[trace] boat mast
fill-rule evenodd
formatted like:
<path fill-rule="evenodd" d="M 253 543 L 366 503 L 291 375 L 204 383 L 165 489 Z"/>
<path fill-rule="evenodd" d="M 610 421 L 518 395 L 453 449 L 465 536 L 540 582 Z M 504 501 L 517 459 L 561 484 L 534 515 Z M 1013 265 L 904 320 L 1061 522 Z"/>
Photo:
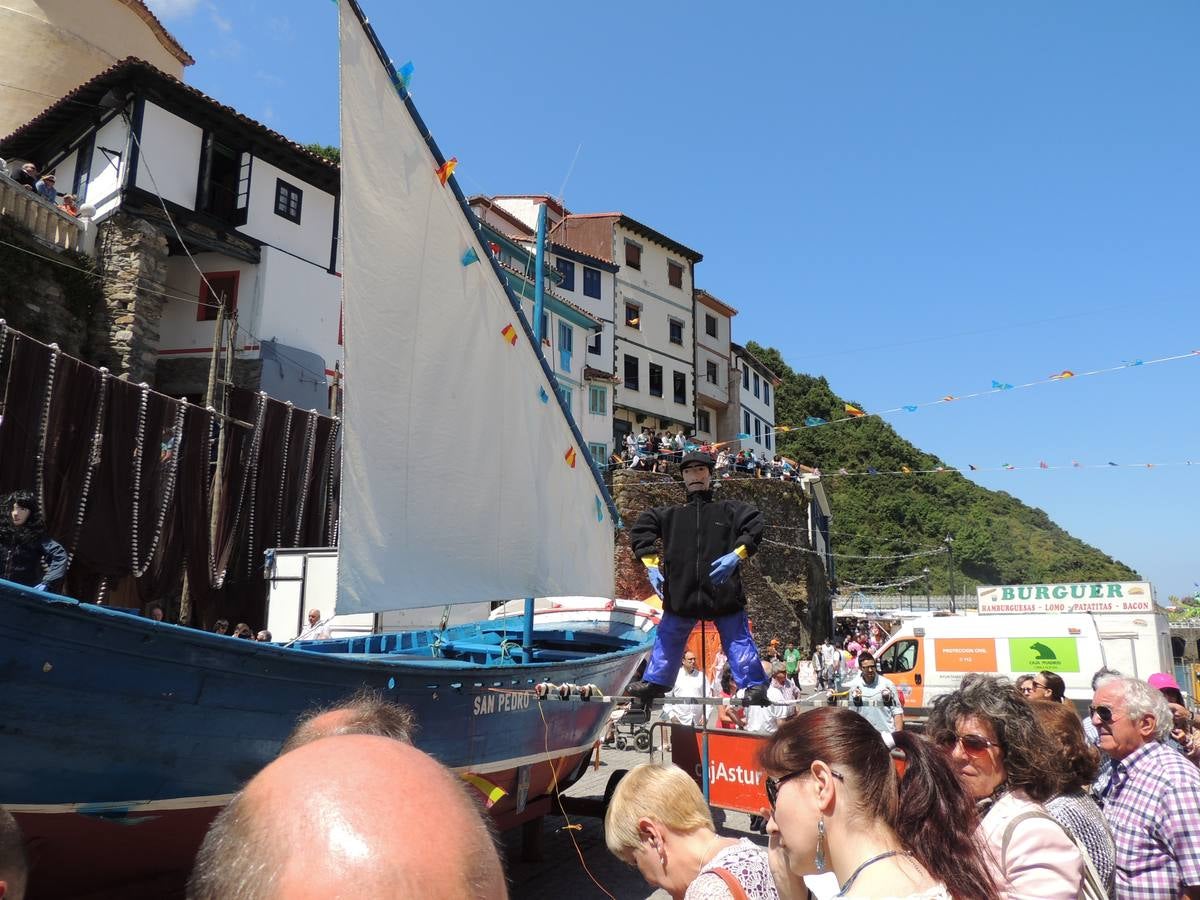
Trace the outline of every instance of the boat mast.
<path fill-rule="evenodd" d="M 537 349 L 541 353 L 542 342 L 545 337 L 543 332 L 544 286 L 544 256 L 547 210 L 546 202 L 539 204 L 538 212 L 535 265 L 535 293 L 533 321 L 532 325 Z M 532 661 L 534 598 L 528 596 L 525 600 L 522 635 L 522 646 L 527 663 Z"/>

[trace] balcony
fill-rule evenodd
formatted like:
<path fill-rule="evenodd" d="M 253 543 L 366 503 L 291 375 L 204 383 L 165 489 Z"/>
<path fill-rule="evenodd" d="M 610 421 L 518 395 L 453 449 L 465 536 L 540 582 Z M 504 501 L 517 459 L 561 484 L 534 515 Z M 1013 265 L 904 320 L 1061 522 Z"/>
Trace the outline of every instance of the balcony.
<path fill-rule="evenodd" d="M 53 204 L 4 175 L 0 175 L 0 215 L 7 216 L 23 227 L 39 240 L 56 248 L 83 253 L 90 252 L 89 221 L 74 217 L 60 210 Z"/>

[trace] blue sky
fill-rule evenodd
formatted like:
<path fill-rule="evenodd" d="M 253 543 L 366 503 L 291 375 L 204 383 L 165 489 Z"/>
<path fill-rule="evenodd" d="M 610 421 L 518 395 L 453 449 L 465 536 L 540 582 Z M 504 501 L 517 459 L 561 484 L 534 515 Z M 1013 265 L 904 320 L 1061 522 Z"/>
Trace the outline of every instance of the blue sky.
<path fill-rule="evenodd" d="M 787 4 L 744 6 L 725 4 L 410 4 L 363 0 L 368 16 L 395 62 L 414 62 L 413 97 L 467 193 L 558 192 L 573 211 L 622 210 L 705 254 L 696 282 L 738 309 L 734 339 L 776 345 L 795 369 L 827 376 L 835 391 L 872 411 L 986 389 L 993 379 L 1015 383 L 1200 349 L 1200 306 L 1194 301 L 1200 266 L 1200 119 L 1194 114 L 1200 79 L 1192 42 L 1200 29 L 1200 6 L 1185 2 L 1024 4 Z M 1199 357 L 937 407 L 890 419 L 904 437 L 953 465 L 1186 462 L 1195 466 L 983 473 L 978 483 L 1010 492 L 1154 581 L 1161 600 L 1200 581 L 1196 517 L 1200 484 Z M 148 0 L 196 60 L 188 82 L 300 142 L 338 143 L 336 6 L 325 0 Z"/>

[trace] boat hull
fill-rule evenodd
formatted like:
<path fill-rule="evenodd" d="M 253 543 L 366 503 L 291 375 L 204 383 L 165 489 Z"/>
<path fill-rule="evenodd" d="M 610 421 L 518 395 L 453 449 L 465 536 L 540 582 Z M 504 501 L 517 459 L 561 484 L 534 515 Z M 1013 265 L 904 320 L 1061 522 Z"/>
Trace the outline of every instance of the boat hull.
<path fill-rule="evenodd" d="M 535 813 L 557 780 L 561 788 L 578 777 L 609 716 L 609 704 L 552 698 L 539 702 L 532 692 L 536 682 L 595 684 L 605 695 L 621 690 L 649 647 L 653 634 L 615 622 L 554 623 L 552 632 L 537 631 L 547 662 L 512 663 L 510 653 L 493 653 L 508 622 L 475 623 L 446 630 L 305 643 L 297 649 L 226 638 L 39 593 L 0 580 L 0 803 L 15 812 L 35 854 L 38 896 L 71 896 L 70 872 L 84 872 L 92 889 L 103 871 L 114 880 L 187 868 L 210 819 L 250 777 L 274 758 L 300 715 L 317 706 L 336 704 L 364 685 L 414 709 L 418 729 L 413 742 L 425 750 L 490 794 L 490 811 L 503 828 Z M 440 639 L 457 658 L 430 654 L 429 644 Z M 94 858 L 95 868 L 80 865 L 82 846 Z"/>

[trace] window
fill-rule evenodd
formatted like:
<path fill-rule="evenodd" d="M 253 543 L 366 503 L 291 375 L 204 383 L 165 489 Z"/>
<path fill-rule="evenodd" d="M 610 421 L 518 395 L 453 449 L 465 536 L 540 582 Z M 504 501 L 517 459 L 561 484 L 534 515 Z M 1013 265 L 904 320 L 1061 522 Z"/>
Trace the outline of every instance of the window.
<path fill-rule="evenodd" d="M 700 410 L 697 414 L 697 430 L 707 434 L 711 433 L 710 413 L 706 410 Z"/>
<path fill-rule="evenodd" d="M 588 354 L 601 355 L 602 336 L 602 332 L 598 331 L 593 334 L 588 346 Z"/>
<path fill-rule="evenodd" d="M 684 372 L 675 371 L 673 374 L 673 390 L 674 402 L 678 404 L 687 404 L 686 376 Z"/>
<path fill-rule="evenodd" d="M 559 328 L 558 343 L 560 368 L 566 372 L 570 372 L 573 352 L 573 329 L 568 323 L 559 321 Z"/>
<path fill-rule="evenodd" d="M 223 143 L 209 133 L 205 136 L 200 162 L 200 175 L 197 208 L 226 223 L 237 226 L 246 224 L 247 219 L 251 164 L 251 153 L 237 150 Z"/>
<path fill-rule="evenodd" d="M 625 303 L 625 326 L 640 330 L 641 313 L 641 309 L 637 304 Z"/>
<path fill-rule="evenodd" d="M 682 288 L 683 278 L 683 267 L 679 264 L 669 260 L 667 264 L 668 274 L 668 281 L 671 287 Z"/>
<path fill-rule="evenodd" d="M 753 391 L 755 398 L 760 397 L 760 379 L 758 374 L 754 372 L 753 377 Z"/>
<path fill-rule="evenodd" d="M 718 385 L 718 367 L 716 363 L 710 360 L 706 362 L 706 376 L 708 382 L 714 385 Z"/>
<path fill-rule="evenodd" d="M 744 411 L 744 424 L 743 433 L 749 435 L 751 428 L 751 417 L 749 411 Z"/>
<path fill-rule="evenodd" d="M 573 398 L 573 394 L 571 388 L 560 385 L 558 391 L 563 400 L 564 404 L 570 411 Z"/>
<path fill-rule="evenodd" d="M 302 190 L 280 179 L 277 178 L 275 208 L 276 214 L 297 224 L 301 222 Z"/>
<path fill-rule="evenodd" d="M 770 387 L 768 382 L 764 380 L 763 387 L 763 399 L 765 404 L 769 406 L 770 404 Z"/>
<path fill-rule="evenodd" d="M 749 373 L 748 368 L 743 368 L 743 388 L 748 390 L 750 386 Z"/>
<path fill-rule="evenodd" d="M 705 330 L 707 335 L 714 338 L 718 338 L 718 325 L 716 317 L 710 314 L 706 314 L 705 319 Z"/>
<path fill-rule="evenodd" d="M 583 292 L 584 296 L 596 299 L 601 299 L 601 290 L 600 271 L 596 269 L 585 266 L 583 270 Z"/>
<path fill-rule="evenodd" d="M 765 446 L 768 450 L 772 450 L 772 434 L 770 429 L 766 429 L 764 435 Z"/>
<path fill-rule="evenodd" d="M 197 321 L 213 321 L 217 319 L 217 306 L 224 304 L 226 318 L 237 309 L 238 287 L 240 272 L 235 271 L 204 273 L 199 292 L 200 304 L 197 308 Z"/>
<path fill-rule="evenodd" d="M 879 668 L 881 673 L 886 674 L 909 672 L 915 668 L 917 660 L 917 640 L 902 640 L 885 649 L 878 657 Z"/>
<path fill-rule="evenodd" d="M 669 338 L 671 343 L 683 345 L 683 322 L 672 317 L 669 321 Z"/>
<path fill-rule="evenodd" d="M 649 363 L 649 395 L 657 397 L 663 397 L 663 367 L 657 364 Z"/>
<path fill-rule="evenodd" d="M 589 413 L 602 416 L 607 415 L 607 390 L 604 386 L 591 385 L 589 388 Z"/>
<path fill-rule="evenodd" d="M 607 445 L 602 443 L 588 443 L 588 451 L 598 466 L 603 466 L 607 464 L 608 456 Z"/>
<path fill-rule="evenodd" d="M 561 289 L 568 291 L 574 291 L 575 269 L 574 262 L 560 258 L 556 262 L 557 269 L 562 278 L 560 285 Z"/>
<path fill-rule="evenodd" d="M 641 246 L 630 241 L 625 240 L 625 264 L 631 268 L 641 270 L 641 254 L 642 250 Z"/>
<path fill-rule="evenodd" d="M 636 391 L 639 390 L 639 361 L 637 357 L 632 355 L 626 354 L 624 357 L 624 384 L 627 389 Z"/>
<path fill-rule="evenodd" d="M 541 318 L 541 328 L 540 335 L 543 342 L 548 343 L 550 338 L 549 335 L 549 314 L 543 310 Z"/>
<path fill-rule="evenodd" d="M 72 189 L 72 193 L 76 196 L 79 204 L 83 204 L 86 200 L 88 185 L 90 180 L 92 163 L 95 150 L 94 135 L 87 138 L 78 148 L 76 158 L 76 167 Z"/>
<path fill-rule="evenodd" d="M 754 420 L 754 438 L 756 442 L 761 444 L 762 430 L 762 422 L 756 417 Z"/>

